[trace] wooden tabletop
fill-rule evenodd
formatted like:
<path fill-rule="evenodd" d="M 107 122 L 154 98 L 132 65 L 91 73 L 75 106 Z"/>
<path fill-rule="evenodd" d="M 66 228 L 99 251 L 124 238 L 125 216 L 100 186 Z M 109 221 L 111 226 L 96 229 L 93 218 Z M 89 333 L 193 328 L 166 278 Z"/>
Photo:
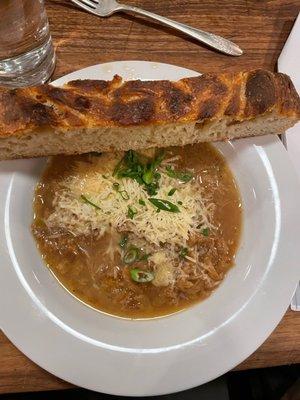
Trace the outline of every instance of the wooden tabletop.
<path fill-rule="evenodd" d="M 128 4 L 136 5 L 186 24 L 222 35 L 237 43 L 246 52 L 242 57 L 236 58 L 216 53 L 169 29 L 143 19 L 127 15 L 115 15 L 107 19 L 101 19 L 77 9 L 66 0 L 46 0 L 47 9 L 56 52 L 57 60 L 54 78 L 87 66 L 104 62 L 124 60 L 144 60 L 169 63 L 204 72 L 258 68 L 275 69 L 278 57 L 292 27 L 299 10 L 299 0 L 225 0 L 221 1 L 207 0 L 165 0 L 161 1 L 145 0 L 123 0 Z M 0 393 L 56 389 L 67 388 L 72 386 L 56 378 L 34 364 L 22 354 L 0 332 Z M 300 313 L 288 311 L 277 328 L 262 346 L 247 360 L 237 368 L 241 369 L 264 367 L 300 362 Z"/>

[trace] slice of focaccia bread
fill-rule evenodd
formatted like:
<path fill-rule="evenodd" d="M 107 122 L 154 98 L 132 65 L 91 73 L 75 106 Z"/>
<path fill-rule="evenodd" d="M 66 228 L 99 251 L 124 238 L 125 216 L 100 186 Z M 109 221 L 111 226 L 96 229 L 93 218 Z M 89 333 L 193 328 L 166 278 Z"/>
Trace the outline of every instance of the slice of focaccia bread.
<path fill-rule="evenodd" d="M 94 80 L 79 80 L 70 82 L 61 88 L 48 85 L 12 90 L 0 89 L 0 159 L 7 159 L 53 155 L 58 154 L 78 154 L 93 151 L 98 152 L 171 146 L 231 139 L 266 134 L 280 134 L 300 120 L 300 102 L 299 97 L 289 77 L 283 74 L 260 70 L 219 74 L 207 74 L 197 77 L 182 79 L 176 82 L 166 81 L 132 81 L 124 82 L 116 75 L 112 81 Z"/>

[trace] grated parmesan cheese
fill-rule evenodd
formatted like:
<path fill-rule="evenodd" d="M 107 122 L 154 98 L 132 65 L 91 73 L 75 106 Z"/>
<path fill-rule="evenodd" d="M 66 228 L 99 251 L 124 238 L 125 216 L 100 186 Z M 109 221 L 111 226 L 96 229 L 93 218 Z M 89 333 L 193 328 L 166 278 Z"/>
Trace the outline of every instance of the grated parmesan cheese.
<path fill-rule="evenodd" d="M 45 221 L 49 227 L 62 227 L 77 235 L 89 235 L 93 233 L 102 236 L 112 228 L 122 231 L 132 232 L 138 238 L 142 238 L 153 245 L 158 246 L 163 243 L 173 246 L 185 246 L 191 235 L 199 232 L 199 225 L 204 228 L 213 228 L 210 222 L 213 205 L 205 197 L 202 189 L 198 180 L 192 180 L 181 185 L 177 180 L 166 175 L 163 168 L 159 170 L 161 174 L 160 187 L 155 198 L 168 200 L 180 207 L 180 212 L 176 213 L 164 211 L 158 212 L 155 206 L 148 201 L 149 196 L 143 188 L 134 180 L 128 178 L 118 179 L 112 176 L 114 168 L 118 160 L 122 157 L 122 153 L 107 153 L 99 157 L 93 156 L 87 161 L 78 162 L 69 176 L 62 179 L 59 183 L 59 189 L 55 194 L 53 202 L 54 210 Z M 137 211 L 132 220 L 128 216 L 128 206 Z M 82 199 L 82 194 L 100 209 L 94 207 Z M 125 199 L 121 196 L 120 191 L 126 191 L 129 199 Z M 178 190 L 171 196 L 167 195 L 174 186 Z M 119 191 L 115 191 L 114 184 L 119 184 Z M 145 205 L 140 204 L 138 200 L 143 200 Z"/>

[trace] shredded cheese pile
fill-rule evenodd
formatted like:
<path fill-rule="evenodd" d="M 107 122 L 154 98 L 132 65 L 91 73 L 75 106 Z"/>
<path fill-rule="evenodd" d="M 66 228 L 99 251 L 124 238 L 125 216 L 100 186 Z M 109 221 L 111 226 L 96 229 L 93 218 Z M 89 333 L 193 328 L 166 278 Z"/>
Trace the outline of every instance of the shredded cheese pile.
<path fill-rule="evenodd" d="M 162 210 L 158 213 L 156 208 L 149 200 L 149 196 L 142 186 L 134 180 L 129 178 L 118 179 L 113 176 L 113 171 L 116 164 L 122 157 L 122 153 L 109 153 L 99 156 L 90 156 L 90 160 L 78 162 L 69 176 L 61 180 L 53 201 L 54 209 L 45 222 L 50 227 L 63 227 L 75 235 L 89 235 L 93 233 L 102 236 L 112 228 L 122 231 L 128 231 L 154 245 L 158 246 L 163 243 L 173 246 L 185 246 L 192 233 L 199 233 L 199 228 L 212 228 L 211 219 L 213 204 L 205 198 L 199 182 L 195 179 L 185 183 L 181 183 L 165 174 L 165 169 L 162 165 L 159 170 L 161 174 L 158 191 L 154 198 L 167 200 L 177 205 L 180 211 L 175 213 Z M 132 219 L 128 215 L 128 207 L 135 211 Z M 173 188 L 177 188 L 172 196 L 167 196 Z M 122 194 L 126 193 L 126 200 Z M 92 206 L 90 201 L 98 207 Z M 115 189 L 118 183 L 118 190 Z"/>

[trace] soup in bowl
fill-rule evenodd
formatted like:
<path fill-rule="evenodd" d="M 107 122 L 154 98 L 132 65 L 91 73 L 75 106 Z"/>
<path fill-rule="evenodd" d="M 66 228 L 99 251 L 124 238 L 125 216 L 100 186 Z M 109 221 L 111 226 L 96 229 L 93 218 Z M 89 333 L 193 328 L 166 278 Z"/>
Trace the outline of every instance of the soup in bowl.
<path fill-rule="evenodd" d="M 53 274 L 70 293 L 87 305 L 108 314 L 128 318 L 151 318 L 169 315 L 189 307 L 209 296 L 222 282 L 228 270 L 233 267 L 241 233 L 242 215 L 241 198 L 234 178 L 223 156 L 210 144 L 198 144 L 181 147 L 174 147 L 161 150 L 151 149 L 140 152 L 96 153 L 74 156 L 57 156 L 50 159 L 35 191 L 32 231 L 44 261 Z"/>

